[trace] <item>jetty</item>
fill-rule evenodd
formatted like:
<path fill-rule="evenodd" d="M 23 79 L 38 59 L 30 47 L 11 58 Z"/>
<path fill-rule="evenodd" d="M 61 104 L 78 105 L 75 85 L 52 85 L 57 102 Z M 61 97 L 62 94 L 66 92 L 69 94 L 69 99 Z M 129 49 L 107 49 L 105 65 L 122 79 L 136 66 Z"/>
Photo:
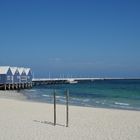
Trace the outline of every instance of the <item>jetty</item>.
<path fill-rule="evenodd" d="M 76 78 L 34 78 L 32 79 L 32 83 L 34 86 L 38 85 L 42 85 L 57 84 L 73 84 L 84 81 L 95 81 L 99 80 L 97 81 L 101 80 L 99 81 L 106 80 L 139 80 L 140 78 L 107 78 L 109 77 L 101 78 L 94 78 L 90 77 L 80 78 L 76 77 L 78 78 L 74 77 Z"/>
<path fill-rule="evenodd" d="M 32 81 L 33 85 L 37 86 L 36 85 L 52 84 L 74 84 L 79 82 L 80 81 L 89 81 L 100 80 L 104 80 L 104 78 L 33 78 Z"/>

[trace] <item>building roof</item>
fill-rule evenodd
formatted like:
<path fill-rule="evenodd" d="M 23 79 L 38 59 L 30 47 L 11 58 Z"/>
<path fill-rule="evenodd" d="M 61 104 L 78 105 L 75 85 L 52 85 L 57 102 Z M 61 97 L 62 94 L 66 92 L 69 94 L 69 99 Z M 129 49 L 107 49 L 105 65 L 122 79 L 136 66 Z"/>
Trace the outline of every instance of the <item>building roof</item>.
<path fill-rule="evenodd" d="M 9 68 L 11 69 L 13 76 L 18 68 L 16 67 L 11 67 Z"/>
<path fill-rule="evenodd" d="M 14 75 L 17 70 L 18 70 L 18 71 L 20 75 L 24 72 L 25 72 L 27 76 L 28 74 L 29 73 L 31 69 L 29 68 L 28 68 L 18 67 L 20 68 L 16 67 L 4 66 L 0 66 L 0 74 L 7 74 L 7 73 L 9 69 L 9 67 L 11 71 L 13 75 Z"/>
<path fill-rule="evenodd" d="M 25 70 L 26 69 L 21 67 L 19 68 L 18 69 L 18 70 L 20 74 L 21 75 Z"/>
<path fill-rule="evenodd" d="M 7 74 L 8 70 L 9 70 L 10 66 L 0 66 L 0 74 Z"/>
<path fill-rule="evenodd" d="M 29 68 L 25 68 L 25 72 L 27 76 L 28 74 L 31 69 Z"/>

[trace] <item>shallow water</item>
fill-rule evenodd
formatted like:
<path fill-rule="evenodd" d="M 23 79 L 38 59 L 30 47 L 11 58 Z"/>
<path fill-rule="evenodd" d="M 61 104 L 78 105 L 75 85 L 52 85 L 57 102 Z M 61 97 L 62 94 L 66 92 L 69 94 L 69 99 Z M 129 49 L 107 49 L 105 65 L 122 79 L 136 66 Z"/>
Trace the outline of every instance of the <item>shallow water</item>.
<path fill-rule="evenodd" d="M 97 107 L 110 108 L 129 109 L 136 110 L 140 110 L 140 80 L 130 80 L 126 79 L 128 80 L 104 80 L 86 81 L 82 81 L 76 84 L 69 84 L 49 85 L 45 85 L 37 86 L 32 89 L 20 91 L 26 95 L 29 100 L 36 101 L 44 102 L 53 103 L 53 95 L 54 89 L 56 90 L 57 94 L 57 103 L 65 104 L 65 93 L 66 89 L 69 89 L 70 93 L 70 101 L 69 99 L 70 104 L 74 105 L 83 106 Z"/>

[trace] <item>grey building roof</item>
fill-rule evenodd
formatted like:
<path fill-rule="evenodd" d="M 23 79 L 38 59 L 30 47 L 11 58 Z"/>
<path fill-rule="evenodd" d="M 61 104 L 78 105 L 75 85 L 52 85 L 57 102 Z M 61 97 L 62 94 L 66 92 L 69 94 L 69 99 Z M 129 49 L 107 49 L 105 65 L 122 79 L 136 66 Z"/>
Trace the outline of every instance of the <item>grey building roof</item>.
<path fill-rule="evenodd" d="M 18 68 L 16 67 L 10 67 L 11 70 L 13 75 L 14 75 Z"/>
<path fill-rule="evenodd" d="M 31 69 L 29 68 L 25 68 L 25 72 L 27 76 L 28 74 Z"/>
<path fill-rule="evenodd" d="M 9 70 L 10 66 L 0 66 L 0 74 L 7 74 L 8 70 Z"/>
<path fill-rule="evenodd" d="M 22 72 L 24 72 L 25 70 L 25 68 L 21 68 L 23 67 L 19 68 L 18 69 L 18 70 L 21 76 Z"/>

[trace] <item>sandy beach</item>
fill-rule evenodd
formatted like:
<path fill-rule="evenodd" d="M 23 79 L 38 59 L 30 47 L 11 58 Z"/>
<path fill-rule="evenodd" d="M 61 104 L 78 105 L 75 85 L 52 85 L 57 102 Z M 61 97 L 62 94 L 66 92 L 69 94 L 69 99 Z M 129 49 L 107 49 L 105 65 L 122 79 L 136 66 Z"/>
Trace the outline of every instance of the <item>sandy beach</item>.
<path fill-rule="evenodd" d="M 58 140 L 114 140 L 140 140 L 140 112 L 138 111 L 119 110 L 115 109 L 110 109 L 92 108 L 84 107 L 70 106 L 70 119 L 69 128 L 65 127 L 65 105 L 57 105 L 57 125 L 53 127 L 53 105 L 45 103 L 29 102 L 25 100 L 18 100 L 14 98 L 10 99 L 9 98 L 5 98 L 6 96 L 4 92 L 0 92 L 0 140 Z M 16 95 L 11 93 L 11 96 Z M 19 94 L 17 93 L 16 97 Z"/>

